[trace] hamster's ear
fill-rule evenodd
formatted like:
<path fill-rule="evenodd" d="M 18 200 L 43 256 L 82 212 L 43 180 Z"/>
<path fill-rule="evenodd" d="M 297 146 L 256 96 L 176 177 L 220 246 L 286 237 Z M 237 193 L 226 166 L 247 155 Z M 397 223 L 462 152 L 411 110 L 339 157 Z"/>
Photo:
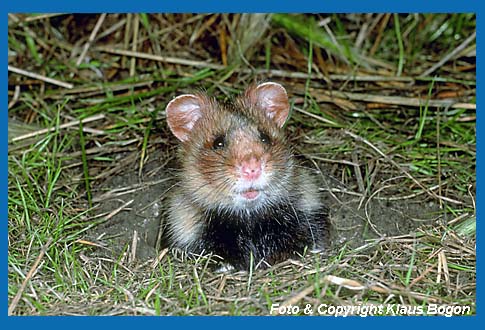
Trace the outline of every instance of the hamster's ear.
<path fill-rule="evenodd" d="M 267 82 L 259 85 L 253 90 L 249 92 L 249 96 L 252 102 L 255 102 L 262 110 L 266 111 L 267 116 L 275 122 L 280 127 L 282 127 L 287 119 L 289 114 L 290 107 L 286 90 L 282 85 L 272 82 Z"/>
<path fill-rule="evenodd" d="M 185 94 L 177 97 L 168 103 L 166 110 L 166 116 L 169 128 L 178 139 L 183 142 L 188 141 L 190 133 L 197 121 L 201 118 L 203 102 L 200 97 L 190 94 Z"/>

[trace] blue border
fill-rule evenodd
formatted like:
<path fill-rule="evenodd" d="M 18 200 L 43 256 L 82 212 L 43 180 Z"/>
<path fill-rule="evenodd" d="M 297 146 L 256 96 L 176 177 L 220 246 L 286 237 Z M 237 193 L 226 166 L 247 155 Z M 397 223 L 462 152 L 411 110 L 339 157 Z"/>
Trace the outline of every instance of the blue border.
<path fill-rule="evenodd" d="M 29 1 L 4 1 L 6 12 L 81 12 L 85 13 L 110 12 L 183 12 L 187 13 L 198 12 L 311 12 L 347 13 L 352 12 L 399 12 L 403 13 L 414 12 L 475 12 L 479 6 L 480 0 L 406 0 L 402 1 L 380 0 L 341 0 L 337 1 L 327 0 L 258 0 L 235 1 L 221 0 L 187 0 L 181 1 L 157 0 L 133 1 L 123 0 L 81 1 L 77 0 L 73 1 L 47 0 L 39 1 L 31 0 Z"/>
<path fill-rule="evenodd" d="M 442 329 L 457 328 L 465 323 L 477 323 L 477 317 L 395 317 L 391 316 L 377 317 L 361 317 L 357 316 L 349 317 L 302 317 L 286 316 L 274 317 L 270 316 L 252 317 L 248 316 L 236 317 L 224 316 L 212 317 L 202 316 L 180 317 L 175 316 L 161 317 L 71 317 L 67 316 L 57 317 L 45 317 L 31 316 L 29 317 L 14 317 L 13 322 L 9 321 L 7 325 L 32 329 L 37 329 L 41 326 L 46 325 L 56 329 L 74 326 L 78 329 L 82 329 L 86 326 L 92 325 L 97 329 L 102 328 L 107 325 L 125 329 L 131 329 L 143 326 L 159 327 L 165 330 L 169 327 L 174 326 L 196 330 L 205 329 L 210 326 L 240 328 L 249 329 L 301 329 L 301 326 L 310 327 L 309 329 L 327 329 L 334 326 L 344 327 L 365 326 L 365 329 L 375 327 L 376 330 L 384 326 L 390 326 L 394 329 L 409 329 L 409 325 L 416 325 L 423 328 L 439 325 Z M 207 328 L 213 330 L 219 328 Z"/>
<path fill-rule="evenodd" d="M 0 54 L 3 63 L 7 63 L 7 12 L 82 12 L 86 13 L 105 12 L 326 12 L 330 13 L 363 12 L 477 12 L 477 54 L 481 53 L 484 37 L 481 32 L 483 24 L 481 23 L 480 0 L 405 0 L 400 2 L 372 0 L 341 0 L 337 1 L 327 0 L 300 0 L 296 1 L 280 0 L 239 1 L 215 0 L 190 0 L 182 1 L 155 0 L 143 1 L 103 0 L 99 1 L 39 0 L 22 1 L 3 0 L 0 4 L 4 21 L 0 26 L 0 40 L 3 50 Z M 359 317 L 339 318 L 328 317 L 324 318 L 264 317 L 244 317 L 244 319 L 228 317 L 168 317 L 160 318 L 138 317 L 109 318 L 87 317 L 74 319 L 70 317 L 7 317 L 8 302 L 7 298 L 7 285 L 1 288 L 5 301 L 3 319 L 7 328 L 54 328 L 78 326 L 84 328 L 85 326 L 102 327 L 106 325 L 121 328 L 130 328 L 141 325 L 153 327 L 164 326 L 193 326 L 199 329 L 208 326 L 235 326 L 293 328 L 302 324 L 307 327 L 352 326 L 363 327 Z M 390 317 L 365 318 L 366 326 L 377 327 L 375 326 L 408 327 L 412 324 L 420 326 L 437 326 L 449 328 L 464 325 L 476 325 L 480 320 L 484 309 L 477 301 L 477 316 L 473 317 L 446 318 L 442 317 L 411 317 L 395 319 Z M 4 109 L 1 113 L 0 128 L 2 153 L 0 179 L 2 219 L 7 233 L 8 156 L 8 123 L 8 114 Z M 482 182 L 480 164 L 483 157 L 477 151 L 477 206 L 481 205 L 483 199 L 480 187 Z M 8 102 L 5 91 L 8 87 L 8 71 L 5 67 L 6 74 L 1 81 L 2 92 L 0 97 L 5 109 Z M 477 112 L 477 146 L 480 150 L 482 123 Z M 483 76 L 481 65 L 477 64 L 477 78 L 479 82 Z M 7 247 L 7 235 L 1 235 L 3 246 Z M 481 295 L 477 282 L 477 300 Z M 2 251 L 6 260 L 7 248 Z M 477 259 L 477 271 L 481 269 Z M 477 219 L 482 212 L 477 211 Z M 480 91 L 479 83 L 476 90 Z M 481 99 L 478 92 L 477 99 Z M 477 254 L 480 249 L 477 245 Z"/>
<path fill-rule="evenodd" d="M 6 106 L 8 103 L 7 89 L 8 91 L 8 68 L 4 66 L 4 75 L 0 80 L 0 90 L 5 91 L 0 94 L 1 103 L 4 104 L 4 110 L 0 112 L 0 155 L 1 159 L 0 164 L 0 211 L 2 228 L 4 228 L 4 235 L 0 235 L 0 239 L 4 248 L 0 253 L 6 257 L 2 258 L 5 260 L 5 274 L 2 273 L 2 278 L 8 274 L 8 262 L 7 258 L 8 244 L 8 163 L 8 112 Z M 2 21 L 0 25 L 0 47 L 3 51 L 0 54 L 0 63 L 8 63 L 8 41 L 7 37 L 8 33 L 8 18 L 6 13 L 4 13 L 2 7 Z M 1 296 L 5 297 L 5 301 L 6 305 L 3 309 L 5 315 L 7 315 L 8 306 L 8 278 L 6 278 L 1 282 L 7 285 L 1 285 L 0 287 Z"/>
<path fill-rule="evenodd" d="M 476 185 L 476 222 L 477 226 L 476 237 L 479 243 L 482 230 L 484 225 L 480 226 L 480 221 L 478 221 L 483 213 L 483 209 L 481 207 L 485 201 L 482 188 L 484 174 L 480 164 L 483 164 L 483 157 L 479 151 L 482 147 L 483 125 L 481 116 L 479 114 L 478 107 L 477 105 L 476 122 Z M 484 49 L 485 35 L 482 33 L 485 27 L 483 20 L 484 15 L 480 12 L 477 12 L 477 35 L 476 39 L 477 45 L 476 50 L 477 56 L 476 79 L 477 83 L 476 88 L 476 102 L 479 106 L 478 100 L 482 100 L 481 90 L 482 90 L 480 82 L 484 79 L 484 67 L 478 60 L 478 54 L 481 54 Z M 478 257 L 479 253 L 482 249 L 477 242 L 476 248 L 476 253 L 477 259 L 476 263 L 477 293 L 476 297 L 477 315 L 482 314 L 485 310 L 481 304 L 477 301 L 483 296 L 481 292 L 483 291 L 482 287 L 479 282 L 479 273 L 483 272 L 480 260 Z"/>

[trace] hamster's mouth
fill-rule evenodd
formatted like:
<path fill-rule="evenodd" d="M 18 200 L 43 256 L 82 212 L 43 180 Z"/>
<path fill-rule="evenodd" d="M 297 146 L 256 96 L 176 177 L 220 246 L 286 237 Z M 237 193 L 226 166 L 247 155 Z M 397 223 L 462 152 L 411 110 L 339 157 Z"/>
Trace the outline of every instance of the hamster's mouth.
<path fill-rule="evenodd" d="M 248 200 L 253 200 L 257 198 L 260 194 L 260 191 L 255 189 L 247 189 L 249 190 L 242 191 L 240 194 L 242 197 Z"/>

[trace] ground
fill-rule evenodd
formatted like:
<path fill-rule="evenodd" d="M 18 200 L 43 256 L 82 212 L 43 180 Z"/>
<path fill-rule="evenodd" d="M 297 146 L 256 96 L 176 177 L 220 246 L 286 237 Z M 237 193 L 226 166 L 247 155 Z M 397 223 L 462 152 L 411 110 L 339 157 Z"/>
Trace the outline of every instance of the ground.
<path fill-rule="evenodd" d="M 432 304 L 440 306 L 469 307 L 465 314 L 475 314 L 476 286 L 475 223 L 476 149 L 475 16 L 471 14 L 364 14 L 326 15 L 133 14 L 83 15 L 57 14 L 31 15 L 9 14 L 9 224 L 8 286 L 9 315 L 269 315 L 277 304 L 302 308 L 309 304 L 315 309 L 322 304 L 337 306 L 411 306 L 424 308 L 425 315 Z M 187 256 L 183 252 L 165 248 L 162 233 L 168 195 L 178 168 L 176 156 L 177 142 L 166 126 L 164 107 L 176 95 L 202 89 L 222 100 L 241 92 L 250 81 L 277 80 L 287 88 L 293 113 L 285 128 L 300 161 L 313 172 L 330 212 L 333 246 L 319 255 L 309 252 L 266 269 L 253 268 L 248 272 L 218 272 L 213 256 Z"/>

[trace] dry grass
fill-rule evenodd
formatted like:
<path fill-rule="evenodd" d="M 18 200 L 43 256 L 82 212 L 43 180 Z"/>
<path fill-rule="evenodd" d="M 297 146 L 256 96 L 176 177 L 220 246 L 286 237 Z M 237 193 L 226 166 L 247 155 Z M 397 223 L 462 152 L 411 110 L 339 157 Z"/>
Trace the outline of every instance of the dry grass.
<path fill-rule="evenodd" d="M 437 15 L 348 14 L 344 15 L 184 15 L 140 14 L 76 15 L 32 15 L 9 14 L 9 290 L 9 315 L 269 315 L 272 304 L 317 307 L 322 304 L 346 306 L 391 304 L 410 306 L 448 305 L 469 306 L 475 315 L 476 284 L 475 223 L 475 121 L 475 16 L 467 14 Z M 116 215 L 136 209 L 127 193 L 169 183 L 176 143 L 165 125 L 164 105 L 175 95 L 201 87 L 221 98 L 234 95 L 254 80 L 276 80 L 287 86 L 294 110 L 288 128 L 291 141 L 307 163 L 321 173 L 323 188 L 333 206 L 332 220 L 336 228 L 335 245 L 326 255 L 308 255 L 265 269 L 242 273 L 219 273 L 213 270 L 211 256 L 188 258 L 178 251 L 158 250 L 141 259 L 133 236 L 126 243 L 92 233 L 101 228 L 113 228 Z M 107 192 L 116 203 L 102 206 Z M 152 198 L 163 202 L 164 186 Z"/>

